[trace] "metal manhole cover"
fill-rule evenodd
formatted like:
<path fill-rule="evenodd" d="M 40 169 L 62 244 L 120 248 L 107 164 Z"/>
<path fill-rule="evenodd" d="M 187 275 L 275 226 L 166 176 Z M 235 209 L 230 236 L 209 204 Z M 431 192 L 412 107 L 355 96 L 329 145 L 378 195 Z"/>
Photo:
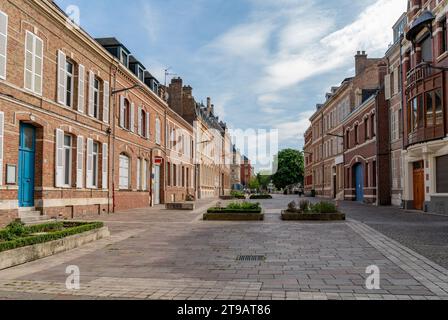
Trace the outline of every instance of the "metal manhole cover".
<path fill-rule="evenodd" d="M 236 260 L 239 261 L 244 261 L 248 262 L 253 261 L 265 261 L 266 259 L 266 257 L 262 255 L 239 255 Z"/>

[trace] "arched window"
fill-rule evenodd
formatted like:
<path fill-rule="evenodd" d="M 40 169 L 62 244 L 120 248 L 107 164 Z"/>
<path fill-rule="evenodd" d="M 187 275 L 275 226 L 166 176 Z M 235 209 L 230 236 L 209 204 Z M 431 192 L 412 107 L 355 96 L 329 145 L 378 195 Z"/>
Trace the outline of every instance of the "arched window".
<path fill-rule="evenodd" d="M 130 188 L 130 161 L 129 157 L 125 154 L 120 154 L 119 161 L 119 188 L 125 190 L 131 189 Z"/>

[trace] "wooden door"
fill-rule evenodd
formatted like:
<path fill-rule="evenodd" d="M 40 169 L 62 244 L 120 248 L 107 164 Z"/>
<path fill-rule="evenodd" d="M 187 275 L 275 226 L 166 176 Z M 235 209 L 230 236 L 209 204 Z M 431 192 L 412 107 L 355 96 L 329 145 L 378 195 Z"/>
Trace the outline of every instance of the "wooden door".
<path fill-rule="evenodd" d="M 414 164 L 413 180 L 414 202 L 414 209 L 419 210 L 423 210 L 424 208 L 425 195 L 424 184 L 424 171 L 423 162 L 419 162 Z"/>

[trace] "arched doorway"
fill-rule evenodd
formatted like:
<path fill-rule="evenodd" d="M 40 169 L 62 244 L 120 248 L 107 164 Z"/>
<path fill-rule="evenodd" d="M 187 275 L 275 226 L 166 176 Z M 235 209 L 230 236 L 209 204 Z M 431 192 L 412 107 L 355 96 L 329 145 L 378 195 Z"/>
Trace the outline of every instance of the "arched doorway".
<path fill-rule="evenodd" d="M 363 202 L 364 200 L 364 172 L 362 163 L 358 163 L 354 165 L 353 170 L 354 175 L 355 195 L 355 200 L 359 202 Z"/>

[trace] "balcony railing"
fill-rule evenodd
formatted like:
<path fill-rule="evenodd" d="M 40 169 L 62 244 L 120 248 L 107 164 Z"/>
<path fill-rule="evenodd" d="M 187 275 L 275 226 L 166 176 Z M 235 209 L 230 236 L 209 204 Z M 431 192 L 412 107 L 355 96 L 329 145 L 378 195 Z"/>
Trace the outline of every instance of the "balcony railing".
<path fill-rule="evenodd" d="M 413 87 L 419 82 L 433 75 L 437 72 L 429 63 L 422 63 L 417 66 L 409 71 L 407 74 L 407 88 L 408 90 Z"/>

